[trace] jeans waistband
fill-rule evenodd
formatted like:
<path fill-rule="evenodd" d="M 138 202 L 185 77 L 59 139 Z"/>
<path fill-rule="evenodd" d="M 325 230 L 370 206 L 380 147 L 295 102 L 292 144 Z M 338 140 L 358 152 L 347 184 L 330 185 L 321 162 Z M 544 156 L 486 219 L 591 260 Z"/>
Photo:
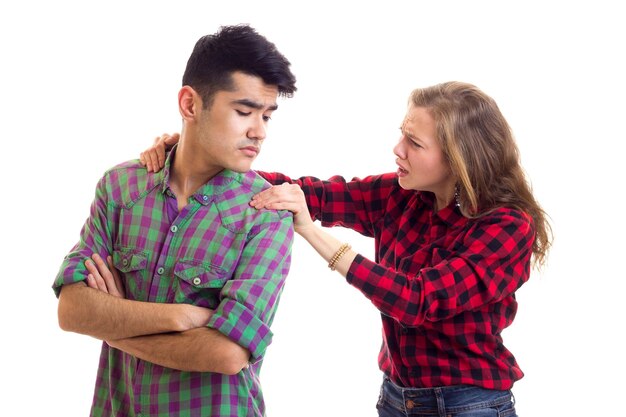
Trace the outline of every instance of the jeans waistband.
<path fill-rule="evenodd" d="M 436 413 L 444 410 L 457 412 L 485 407 L 496 407 L 514 402 L 513 396 L 510 390 L 492 390 L 470 385 L 462 385 L 428 388 L 409 388 L 401 387 L 392 382 L 389 378 L 385 377 L 382 390 L 386 401 L 401 410 L 408 411 L 430 411 Z"/>

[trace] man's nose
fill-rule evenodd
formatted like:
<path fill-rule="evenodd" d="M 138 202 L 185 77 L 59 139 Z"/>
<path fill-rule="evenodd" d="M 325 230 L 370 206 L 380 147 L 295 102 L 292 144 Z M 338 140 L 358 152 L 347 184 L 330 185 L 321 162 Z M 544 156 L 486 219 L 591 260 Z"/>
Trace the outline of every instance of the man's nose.
<path fill-rule="evenodd" d="M 258 117 L 260 118 L 255 118 L 255 121 L 248 131 L 248 138 L 253 139 L 260 140 L 264 140 L 266 137 L 266 133 L 267 127 L 265 122 L 262 117 Z"/>

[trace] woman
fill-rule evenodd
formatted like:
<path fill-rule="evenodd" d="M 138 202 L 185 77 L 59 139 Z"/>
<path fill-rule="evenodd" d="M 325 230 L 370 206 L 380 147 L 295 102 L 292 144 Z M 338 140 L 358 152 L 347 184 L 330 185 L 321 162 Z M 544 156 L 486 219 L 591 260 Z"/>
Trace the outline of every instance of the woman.
<path fill-rule="evenodd" d="M 295 230 L 313 246 L 319 254 L 353 286 L 361 291 L 382 312 L 383 340 L 378 363 L 385 376 L 377 406 L 380 416 L 516 416 L 510 388 L 523 374 L 514 357 L 503 345 L 501 331 L 512 323 L 518 308 L 514 293 L 529 277 L 531 265 L 542 266 L 551 243 L 551 231 L 546 215 L 534 198 L 520 165 L 518 150 L 507 122 L 493 100 L 472 84 L 450 82 L 412 91 L 398 144 L 394 148 L 398 172 L 347 181 L 338 176 L 324 182 L 311 176 L 293 180 L 279 173 L 263 173 L 265 178 L 276 186 L 254 197 L 251 205 L 257 208 L 288 209 L 294 213 Z M 368 260 L 314 224 L 319 219 L 323 226 L 344 226 L 375 239 L 376 260 Z M 142 161 L 156 161 L 156 154 L 170 138 L 164 135 L 154 147 L 142 154 Z"/>

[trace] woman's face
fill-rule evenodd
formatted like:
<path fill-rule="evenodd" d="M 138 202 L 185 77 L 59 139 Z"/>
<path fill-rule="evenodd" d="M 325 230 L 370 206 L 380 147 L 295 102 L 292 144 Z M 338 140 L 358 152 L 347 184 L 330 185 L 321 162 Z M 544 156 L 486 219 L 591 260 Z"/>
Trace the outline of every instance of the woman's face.
<path fill-rule="evenodd" d="M 454 195 L 455 180 L 437 139 L 436 125 L 434 120 L 426 108 L 422 107 L 411 107 L 408 112 L 401 128 L 402 134 L 398 143 L 394 148 L 394 153 L 397 157 L 396 162 L 398 166 L 397 174 L 400 186 L 405 189 L 433 192 L 437 196 L 438 206 L 442 208 L 441 203 L 447 205 Z"/>

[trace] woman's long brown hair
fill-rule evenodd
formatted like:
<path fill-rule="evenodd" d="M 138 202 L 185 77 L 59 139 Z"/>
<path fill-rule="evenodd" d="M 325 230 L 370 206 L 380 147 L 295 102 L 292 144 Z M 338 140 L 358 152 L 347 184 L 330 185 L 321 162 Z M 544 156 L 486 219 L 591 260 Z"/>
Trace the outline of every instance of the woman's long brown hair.
<path fill-rule="evenodd" d="M 519 151 L 508 123 L 500 111 L 495 101 L 474 85 L 460 82 L 447 82 L 430 87 L 417 89 L 412 92 L 409 102 L 410 106 L 427 108 L 434 119 L 437 127 L 437 135 L 445 155 L 458 182 L 460 208 L 464 216 L 472 218 L 480 217 L 499 207 L 511 207 L 527 213 L 533 220 L 536 232 L 533 248 L 534 264 L 541 267 L 544 263 L 552 240 L 552 231 L 546 214 L 535 198 L 520 162 Z"/>

